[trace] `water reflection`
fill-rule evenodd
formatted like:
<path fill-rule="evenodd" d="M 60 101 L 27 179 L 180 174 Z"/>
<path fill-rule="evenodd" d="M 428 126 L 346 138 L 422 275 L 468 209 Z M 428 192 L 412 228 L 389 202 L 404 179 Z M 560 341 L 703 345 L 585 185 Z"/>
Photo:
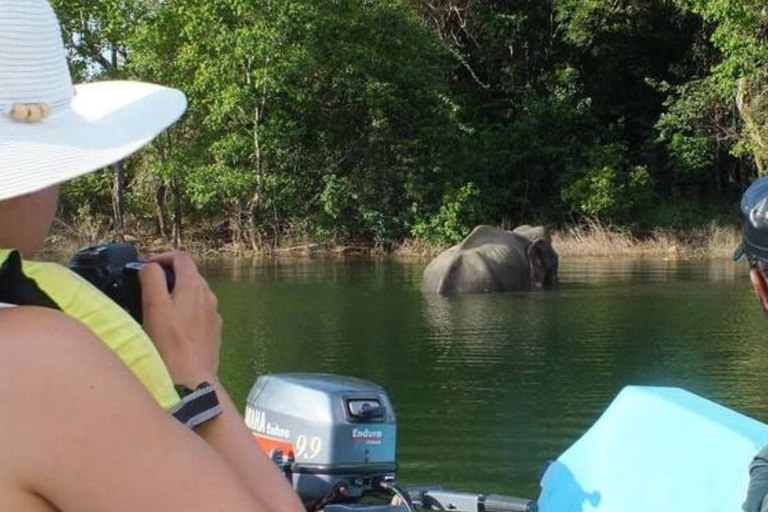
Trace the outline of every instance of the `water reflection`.
<path fill-rule="evenodd" d="M 728 260 L 693 260 L 659 259 L 594 258 L 568 259 L 560 263 L 560 275 L 566 283 L 577 283 L 585 285 L 595 284 L 599 285 L 639 281 L 674 281 L 698 279 L 704 279 L 716 281 L 729 281 L 739 279 L 743 279 L 746 274 L 746 266 L 734 263 Z"/>
<path fill-rule="evenodd" d="M 768 326 L 752 296 L 745 267 L 728 261 L 700 261 L 601 259 L 561 261 L 561 289 L 547 293 L 510 293 L 443 298 L 419 293 L 418 286 L 425 263 L 381 261 L 271 260 L 217 262 L 204 267 L 219 298 L 226 326 L 222 370 L 241 404 L 258 374 L 270 371 L 317 371 L 342 373 L 376 381 L 389 390 L 397 410 L 400 474 L 406 484 L 438 483 L 460 489 L 534 496 L 543 463 L 555 457 L 590 425 L 622 387 L 631 383 L 680 386 L 761 419 L 768 420 L 768 377 L 764 369 L 768 360 Z"/>

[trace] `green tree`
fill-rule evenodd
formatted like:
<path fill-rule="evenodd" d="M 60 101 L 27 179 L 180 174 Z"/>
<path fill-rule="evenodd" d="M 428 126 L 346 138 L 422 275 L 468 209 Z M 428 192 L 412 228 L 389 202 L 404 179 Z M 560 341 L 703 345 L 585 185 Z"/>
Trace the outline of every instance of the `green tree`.
<path fill-rule="evenodd" d="M 717 142 L 725 142 L 727 149 L 737 156 L 748 156 L 760 174 L 765 173 L 768 162 L 768 147 L 765 142 L 768 135 L 768 57 L 768 13 L 764 2 L 756 0 L 676 0 L 681 7 L 700 16 L 708 24 L 711 44 L 719 51 L 718 59 L 711 66 L 711 72 L 705 77 L 700 77 L 678 90 L 679 101 L 685 101 L 682 94 L 689 90 L 696 92 L 699 99 L 704 95 L 710 96 L 706 108 L 711 111 L 717 105 L 721 111 L 735 107 L 739 114 L 738 125 L 735 130 L 730 127 L 726 130 L 728 137 L 720 137 Z M 712 116 L 712 123 L 718 126 L 722 125 L 722 116 Z M 678 115 L 679 120 L 686 117 Z"/>
<path fill-rule="evenodd" d="M 452 149 L 455 128 L 444 82 L 448 68 L 444 53 L 434 35 L 403 1 L 246 1 L 222 0 L 182 2 L 167 1 L 157 6 L 133 42 L 131 72 L 179 87 L 189 95 L 190 109 L 174 151 L 184 155 L 184 198 L 203 215 L 227 211 L 233 235 L 246 234 L 256 247 L 264 234 L 276 239 L 299 226 L 312 226 L 315 234 L 387 241 L 407 233 L 410 204 L 417 198 L 409 197 L 410 185 L 445 165 L 447 149 Z M 166 66 L 171 55 L 175 66 Z"/>
<path fill-rule="evenodd" d="M 147 4 L 140 0 L 99 0 L 87 2 L 72 0 L 52 0 L 51 3 L 57 13 L 60 21 L 73 79 L 77 82 L 93 79 L 118 79 L 124 76 L 124 67 L 129 58 L 128 43 L 134 28 L 141 24 L 146 12 Z M 120 237 L 124 236 L 125 198 L 125 189 L 130 177 L 124 162 L 111 165 L 112 177 L 110 193 L 111 197 L 113 224 L 116 234 Z M 65 188 L 83 187 L 83 184 L 67 184 Z M 99 194 L 104 190 L 96 186 L 91 189 Z M 92 179 L 84 183 L 101 184 L 98 180 Z"/>
<path fill-rule="evenodd" d="M 476 223 L 566 222 L 585 216 L 644 229 L 664 220 L 648 204 L 671 205 L 683 198 L 689 203 L 730 201 L 750 173 L 765 166 L 768 119 L 765 9 L 755 0 L 431 0 L 162 0 L 87 3 L 58 0 L 73 69 L 81 78 L 128 77 L 164 83 L 182 89 L 191 101 L 188 113 L 176 127 L 131 161 L 117 181 L 83 180 L 66 193 L 68 198 L 105 197 L 130 181 L 127 207 L 134 220 L 155 219 L 161 235 L 180 244 L 183 223 L 208 227 L 215 239 L 260 248 L 295 236 L 386 244 L 409 235 L 441 244 L 461 239 Z"/>

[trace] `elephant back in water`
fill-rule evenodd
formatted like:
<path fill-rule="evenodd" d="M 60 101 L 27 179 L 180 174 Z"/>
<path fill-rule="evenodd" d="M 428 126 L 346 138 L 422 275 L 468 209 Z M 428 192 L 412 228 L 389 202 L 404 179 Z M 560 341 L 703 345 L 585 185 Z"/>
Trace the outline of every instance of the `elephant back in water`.
<path fill-rule="evenodd" d="M 438 293 L 442 295 L 539 289 L 548 289 L 557 285 L 558 256 L 552 247 L 548 230 L 541 226 L 521 226 L 510 232 L 494 227 L 482 225 L 476 227 L 465 240 L 441 253 L 425 269 L 421 286 L 422 291 Z"/>

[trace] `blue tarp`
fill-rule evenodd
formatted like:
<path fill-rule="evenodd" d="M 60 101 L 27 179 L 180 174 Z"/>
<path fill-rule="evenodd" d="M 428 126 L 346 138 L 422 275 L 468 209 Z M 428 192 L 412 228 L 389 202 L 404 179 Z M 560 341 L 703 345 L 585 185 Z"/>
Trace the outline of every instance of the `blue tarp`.
<path fill-rule="evenodd" d="M 749 478 L 748 467 L 752 458 L 768 441 L 768 426 L 748 417 L 678 388 L 629 386 L 623 389 L 596 423 L 573 445 L 548 467 L 541 481 L 542 491 L 539 500 L 539 512 L 739 512 L 745 497 Z"/>

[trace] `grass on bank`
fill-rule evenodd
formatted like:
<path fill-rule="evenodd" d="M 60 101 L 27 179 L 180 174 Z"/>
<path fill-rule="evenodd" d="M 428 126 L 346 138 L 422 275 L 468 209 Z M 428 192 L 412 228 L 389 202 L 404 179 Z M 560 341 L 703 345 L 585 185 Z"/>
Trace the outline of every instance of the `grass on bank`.
<path fill-rule="evenodd" d="M 586 225 L 574 226 L 553 232 L 553 245 L 561 256 L 570 257 L 650 257 L 687 259 L 696 258 L 731 258 L 735 250 L 741 243 L 741 235 L 738 227 L 731 225 L 710 224 L 705 226 L 682 231 L 659 229 L 640 235 L 633 234 L 625 230 L 610 228 L 597 223 L 591 223 Z"/>
<path fill-rule="evenodd" d="M 646 257 L 670 259 L 713 258 L 729 258 L 742 241 L 738 226 L 713 223 L 705 226 L 684 230 L 659 229 L 639 234 L 624 229 L 609 227 L 596 221 L 552 230 L 552 240 L 555 250 L 563 257 Z M 182 247 L 200 257 L 236 256 L 243 257 L 267 255 L 278 257 L 327 257 L 392 256 L 410 258 L 432 258 L 448 246 L 436 247 L 419 240 L 407 239 L 392 247 L 385 247 L 351 243 L 346 244 L 284 239 L 276 247 L 270 246 L 256 251 L 247 243 L 224 243 L 204 231 L 194 232 L 189 230 Z M 63 258 L 83 246 L 115 239 L 108 230 L 92 222 L 57 222 L 45 248 L 46 253 L 54 257 Z M 126 240 L 139 246 L 142 252 L 149 254 L 169 249 L 170 243 L 154 236 L 142 237 L 126 235 Z M 134 228 L 133 233 L 152 232 L 147 226 Z"/>
<path fill-rule="evenodd" d="M 698 259 L 708 258 L 715 259 L 732 258 L 734 252 L 741 243 L 741 235 L 737 226 L 713 224 L 687 230 L 658 229 L 648 233 L 636 234 L 624 229 L 610 227 L 594 222 L 590 223 L 570 226 L 552 231 L 552 242 L 555 249 L 561 257 L 645 257 L 669 259 Z M 396 255 L 430 257 L 434 256 L 446 247 L 432 247 L 420 241 L 406 240 L 392 252 Z"/>

